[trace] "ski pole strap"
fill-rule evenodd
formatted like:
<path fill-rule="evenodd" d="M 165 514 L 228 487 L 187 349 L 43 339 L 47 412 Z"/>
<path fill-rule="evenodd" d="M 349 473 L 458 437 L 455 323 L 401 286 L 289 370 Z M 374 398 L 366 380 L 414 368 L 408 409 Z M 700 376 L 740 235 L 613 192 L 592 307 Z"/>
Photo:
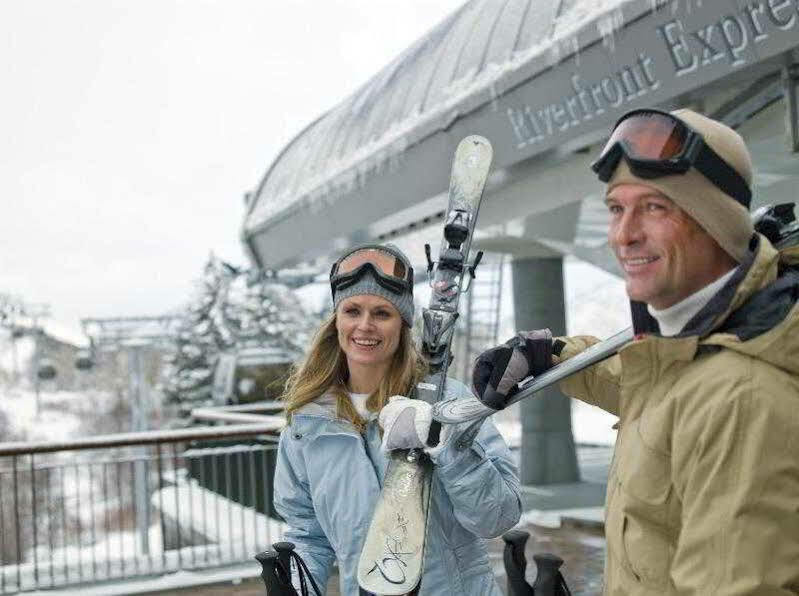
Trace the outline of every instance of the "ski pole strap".
<path fill-rule="evenodd" d="M 310 583 L 316 596 L 322 596 L 322 593 L 315 582 L 306 564 L 299 554 L 292 550 L 291 553 L 298 571 L 301 588 L 301 596 L 309 596 L 310 594 L 306 581 L 306 577 Z"/>

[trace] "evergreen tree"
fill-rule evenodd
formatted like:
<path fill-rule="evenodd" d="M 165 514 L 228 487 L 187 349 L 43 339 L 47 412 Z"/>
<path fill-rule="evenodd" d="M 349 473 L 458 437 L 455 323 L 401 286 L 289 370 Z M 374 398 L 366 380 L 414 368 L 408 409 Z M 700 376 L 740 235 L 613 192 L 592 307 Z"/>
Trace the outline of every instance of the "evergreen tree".
<path fill-rule="evenodd" d="M 164 390 L 169 400 L 181 404 L 185 410 L 211 403 L 214 369 L 221 354 L 234 354 L 245 349 L 267 349 L 282 355 L 286 362 L 294 361 L 302 355 L 318 322 L 318 318 L 308 315 L 301 306 L 297 297 L 288 287 L 255 271 L 244 271 L 220 260 L 211 255 L 204 269 L 204 275 L 186 312 L 165 371 Z"/>
<path fill-rule="evenodd" d="M 180 403 L 189 408 L 210 403 L 213 371 L 221 347 L 224 343 L 223 334 L 216 326 L 213 319 L 213 310 L 218 301 L 222 282 L 217 259 L 212 254 L 204 269 L 203 277 L 196 285 L 195 294 L 187 307 L 175 338 L 173 352 L 166 357 L 164 390 L 168 401 Z"/>

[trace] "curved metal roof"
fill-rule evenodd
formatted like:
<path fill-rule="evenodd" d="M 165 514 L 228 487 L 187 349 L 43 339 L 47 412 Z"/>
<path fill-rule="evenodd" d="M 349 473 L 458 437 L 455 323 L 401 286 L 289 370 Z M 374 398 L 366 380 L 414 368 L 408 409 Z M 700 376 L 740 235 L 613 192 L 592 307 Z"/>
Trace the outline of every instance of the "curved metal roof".
<path fill-rule="evenodd" d="M 278 268 L 329 255 L 355 243 L 390 238 L 424 228 L 443 214 L 453 149 L 466 134 L 483 134 L 494 143 L 494 164 L 480 218 L 482 227 L 513 224 L 536 244 L 564 251 L 542 241 L 539 223 L 551 220 L 542 214 L 560 214 L 574 225 L 579 225 L 568 204 L 582 201 L 596 191 L 596 181 L 588 166 L 590 148 L 603 141 L 614 121 L 628 109 L 653 105 L 667 108 L 696 103 L 716 118 L 730 120 L 741 109 L 743 122 L 783 93 L 780 78 L 787 59 L 799 52 L 795 28 L 783 28 L 777 21 L 747 22 L 757 30 L 757 38 L 711 60 L 702 33 L 712 29 L 718 43 L 730 10 L 715 2 L 680 3 L 675 0 L 471 0 L 394 60 L 354 94 L 309 125 L 278 156 L 251 197 L 241 236 L 255 264 L 262 268 Z M 739 7 L 737 19 L 746 19 L 746 8 Z"/>
<path fill-rule="evenodd" d="M 609 14 L 611 28 L 622 16 L 613 12 L 624 0 L 471 0 L 447 18 L 388 65 L 354 94 L 309 125 L 280 154 L 267 172 L 250 202 L 243 233 L 248 235 L 275 217 L 281 218 L 301 205 L 312 207 L 315 200 L 334 201 L 336 194 L 347 192 L 372 175 L 393 167 L 392 158 L 433 131 L 444 129 L 462 114 L 497 96 L 497 80 L 503 78 L 503 88 L 507 88 L 515 75 L 534 60 L 543 69 L 558 61 L 560 54 L 578 51 L 576 38 L 567 39 L 588 20 L 603 14 Z M 562 52 L 556 40 L 566 40 L 567 45 Z"/>

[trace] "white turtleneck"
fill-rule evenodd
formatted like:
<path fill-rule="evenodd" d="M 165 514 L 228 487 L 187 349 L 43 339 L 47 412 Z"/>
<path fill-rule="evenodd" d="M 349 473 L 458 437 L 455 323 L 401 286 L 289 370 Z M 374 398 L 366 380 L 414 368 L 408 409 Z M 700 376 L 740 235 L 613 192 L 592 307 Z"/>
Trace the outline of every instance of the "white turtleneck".
<path fill-rule="evenodd" d="M 370 394 L 368 393 L 357 393 L 349 392 L 351 403 L 352 403 L 360 417 L 365 420 L 369 420 L 370 413 L 367 409 L 366 402 Z"/>
<path fill-rule="evenodd" d="M 718 279 L 679 302 L 663 310 L 657 310 L 648 304 L 648 311 L 658 322 L 661 335 L 668 337 L 678 334 L 685 326 L 710 300 L 724 285 L 732 276 L 736 269 L 735 267 Z"/>

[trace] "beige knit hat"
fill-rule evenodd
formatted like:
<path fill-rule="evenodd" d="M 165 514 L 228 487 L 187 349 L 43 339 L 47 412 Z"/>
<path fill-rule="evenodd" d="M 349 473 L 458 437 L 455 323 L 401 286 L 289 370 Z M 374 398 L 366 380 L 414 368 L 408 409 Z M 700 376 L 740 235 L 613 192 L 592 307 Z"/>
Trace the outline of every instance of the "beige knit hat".
<path fill-rule="evenodd" d="M 637 178 L 631 171 L 623 158 L 608 182 L 608 192 L 615 186 L 625 183 L 642 184 L 653 188 L 666 195 L 685 211 L 729 254 L 740 263 L 748 251 L 749 242 L 754 231 L 750 216 L 746 208 L 721 190 L 694 167 L 683 174 L 675 174 L 652 179 Z M 751 188 L 753 172 L 750 154 L 741 136 L 728 126 L 688 109 L 680 109 L 670 113 L 703 136 L 706 143 L 725 161 L 743 177 L 747 185 Z"/>

